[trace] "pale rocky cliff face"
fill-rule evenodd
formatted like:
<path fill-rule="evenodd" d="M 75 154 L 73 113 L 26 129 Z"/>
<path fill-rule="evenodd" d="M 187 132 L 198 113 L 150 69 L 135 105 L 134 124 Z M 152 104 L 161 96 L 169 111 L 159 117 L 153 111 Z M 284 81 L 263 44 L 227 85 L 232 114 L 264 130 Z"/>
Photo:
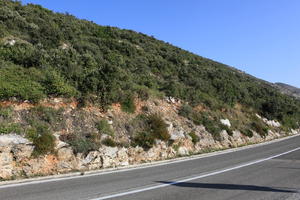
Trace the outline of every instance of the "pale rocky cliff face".
<path fill-rule="evenodd" d="M 142 102 L 137 102 L 137 110 L 135 114 L 129 114 L 122 112 L 119 105 L 113 105 L 111 109 L 104 113 L 100 109 L 90 106 L 78 110 L 75 103 L 69 103 L 65 104 L 56 99 L 55 101 L 44 103 L 44 105 L 51 107 L 64 107 L 63 114 L 66 118 L 64 126 L 55 131 L 55 153 L 33 157 L 34 145 L 20 134 L 10 134 L 0 135 L 0 178 L 4 180 L 7 179 L 57 174 L 78 171 L 91 170 L 123 166 L 173 158 L 180 156 L 185 156 L 211 150 L 237 147 L 245 144 L 262 142 L 283 136 L 282 134 L 270 131 L 268 135 L 264 138 L 254 132 L 252 137 L 244 136 L 240 131 L 236 130 L 230 135 L 224 130 L 220 132 L 220 138 L 214 139 L 211 134 L 207 132 L 205 127 L 195 125 L 189 120 L 178 115 L 178 110 L 182 103 L 174 100 L 172 101 L 159 100 Z M 94 126 L 95 122 L 101 119 L 107 119 L 110 126 L 114 129 L 116 134 L 113 138 L 119 143 L 128 144 L 131 139 L 127 124 L 131 120 L 140 114 L 145 106 L 152 112 L 159 112 L 168 126 L 168 131 L 170 135 L 169 142 L 157 140 L 152 148 L 144 149 L 138 146 L 120 145 L 114 147 L 103 145 L 96 149 L 92 150 L 87 153 L 74 153 L 74 149 L 67 143 L 61 140 L 61 136 L 65 136 L 79 130 L 94 132 L 96 130 Z M 27 104 L 21 105 L 9 105 L 13 107 L 16 116 L 15 120 L 24 123 L 22 115 L 27 112 L 31 108 Z M 193 143 L 192 137 L 188 133 L 193 132 L 200 140 Z M 223 119 L 222 123 L 227 126 L 231 126 L 229 119 Z M 271 123 L 276 126 L 276 122 L 265 121 L 265 123 Z M 297 134 L 299 131 L 295 131 L 291 134 Z M 112 137 L 104 135 L 103 137 Z"/>

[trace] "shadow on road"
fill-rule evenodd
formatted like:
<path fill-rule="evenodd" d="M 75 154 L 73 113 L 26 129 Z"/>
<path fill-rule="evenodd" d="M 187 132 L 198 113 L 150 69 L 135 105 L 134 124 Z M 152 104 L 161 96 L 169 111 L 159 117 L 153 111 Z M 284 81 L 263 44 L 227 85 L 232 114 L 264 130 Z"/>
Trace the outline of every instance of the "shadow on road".
<path fill-rule="evenodd" d="M 208 189 L 213 189 L 232 190 L 241 190 L 256 191 L 271 192 L 290 193 L 296 193 L 298 192 L 293 190 L 287 189 L 283 189 L 268 187 L 252 185 L 247 185 L 227 184 L 223 184 L 207 183 L 203 183 L 183 182 L 178 182 L 160 181 L 156 181 L 159 183 L 167 184 L 176 186 L 181 187 L 201 188 Z"/>

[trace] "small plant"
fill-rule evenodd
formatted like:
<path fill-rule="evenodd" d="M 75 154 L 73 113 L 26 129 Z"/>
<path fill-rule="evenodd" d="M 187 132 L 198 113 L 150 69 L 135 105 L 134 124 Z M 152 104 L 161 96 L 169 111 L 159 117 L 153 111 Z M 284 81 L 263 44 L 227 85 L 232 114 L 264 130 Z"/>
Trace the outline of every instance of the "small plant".
<path fill-rule="evenodd" d="M 12 115 L 12 111 L 13 111 L 11 107 L 1 107 L 0 105 L 0 117 L 2 117 L 4 119 L 9 119 L 11 116 Z"/>
<path fill-rule="evenodd" d="M 123 112 L 132 113 L 134 113 L 136 109 L 136 107 L 134 101 L 134 97 L 130 95 L 124 99 L 121 103 L 121 108 Z"/>
<path fill-rule="evenodd" d="M 13 133 L 20 134 L 22 132 L 22 128 L 21 128 L 20 124 L 12 123 L 1 123 L 0 126 L 0 134 L 6 134 Z"/>
<path fill-rule="evenodd" d="M 37 120 L 43 121 L 47 123 L 52 126 L 54 126 L 62 121 L 62 109 L 57 110 L 50 107 L 38 106 L 36 107 L 32 107 L 34 108 L 30 109 L 30 113 L 28 117 L 28 121 L 31 122 Z"/>
<path fill-rule="evenodd" d="M 220 124 L 220 128 L 223 130 L 227 130 L 225 131 L 229 134 L 228 135 L 232 136 L 233 134 L 233 132 L 230 127 L 226 126 L 227 125 Z"/>
<path fill-rule="evenodd" d="M 193 108 L 189 105 L 188 104 L 184 104 L 179 110 L 179 113 L 178 114 L 184 117 L 189 118 L 191 117 L 189 116 L 191 116 L 193 112 Z"/>
<path fill-rule="evenodd" d="M 38 133 L 36 128 L 34 127 L 26 129 L 25 133 L 25 137 L 31 141 L 33 141 L 38 137 Z"/>
<path fill-rule="evenodd" d="M 107 121 L 108 120 L 100 120 L 96 125 L 96 127 L 101 134 L 106 134 L 112 136 L 114 136 L 114 132 L 111 128 Z"/>
<path fill-rule="evenodd" d="M 109 138 L 105 138 L 102 142 L 102 144 L 108 146 L 113 147 L 117 146 L 116 142 L 112 139 L 108 137 Z"/>
<path fill-rule="evenodd" d="M 192 142 L 195 144 L 200 141 L 200 139 L 198 135 L 197 136 L 195 132 L 190 132 L 189 135 L 192 139 Z"/>
<path fill-rule="evenodd" d="M 81 137 L 79 137 L 69 140 L 69 144 L 71 145 L 74 152 L 75 153 L 83 153 L 85 155 L 89 154 L 87 153 L 89 152 L 98 149 L 100 146 L 94 143 L 89 139 Z"/>
<path fill-rule="evenodd" d="M 170 139 L 170 135 L 167 128 L 168 127 L 167 125 L 161 117 L 160 115 L 156 114 L 152 114 L 147 117 L 147 121 L 149 125 L 150 130 L 154 137 L 161 140 L 166 141 L 168 141 Z"/>
<path fill-rule="evenodd" d="M 49 153 L 53 153 L 54 152 L 55 142 L 55 137 L 50 133 L 45 133 L 41 135 L 33 140 L 33 143 L 35 147 L 33 152 L 33 156 L 37 156 L 42 155 Z"/>
<path fill-rule="evenodd" d="M 264 122 L 261 122 L 255 121 L 251 123 L 251 127 L 259 134 L 263 137 L 265 137 L 268 133 L 268 129 L 266 125 L 264 124 L 262 123 Z"/>
<path fill-rule="evenodd" d="M 246 129 L 242 130 L 242 134 L 244 134 L 246 136 L 251 138 L 252 136 L 253 138 L 253 133 L 251 129 L 247 128 L 244 128 Z"/>
<path fill-rule="evenodd" d="M 140 146 L 144 148 L 145 149 L 149 149 L 154 146 L 155 139 L 151 133 L 147 132 L 140 132 L 138 133 L 133 137 L 132 146 Z"/>

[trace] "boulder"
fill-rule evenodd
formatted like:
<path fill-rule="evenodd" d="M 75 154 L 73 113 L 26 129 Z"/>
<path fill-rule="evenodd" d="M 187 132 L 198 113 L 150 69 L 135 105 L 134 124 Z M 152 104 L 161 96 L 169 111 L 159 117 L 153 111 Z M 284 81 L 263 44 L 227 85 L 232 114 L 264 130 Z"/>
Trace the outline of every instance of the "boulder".
<path fill-rule="evenodd" d="M 102 154 L 111 158 L 116 158 L 118 150 L 118 148 L 116 147 L 112 147 L 104 146 L 104 147 L 100 149 L 100 150 Z"/>
<path fill-rule="evenodd" d="M 31 142 L 27 139 L 19 135 L 15 134 L 7 134 L 3 135 L 0 135 L 0 146 L 16 145 L 19 144 L 30 144 Z"/>
<path fill-rule="evenodd" d="M 182 156 L 189 155 L 189 152 L 187 148 L 185 147 L 179 147 L 177 152 L 179 156 Z"/>
<path fill-rule="evenodd" d="M 185 133 L 183 129 L 181 128 L 177 128 L 179 129 L 172 130 L 170 133 L 169 131 L 170 135 L 170 140 L 174 140 L 173 141 L 185 138 Z"/>
<path fill-rule="evenodd" d="M 4 152 L 0 153 L 0 178 L 6 179 L 10 178 L 13 174 L 13 167 L 14 169 L 13 160 L 13 155 L 11 153 L 7 152 Z"/>
<path fill-rule="evenodd" d="M 34 149 L 34 146 L 33 145 L 19 144 L 20 145 L 15 145 L 13 146 L 11 151 L 13 152 L 14 158 L 15 158 L 17 162 L 21 162 L 22 161 L 30 158 L 32 153 Z"/>
<path fill-rule="evenodd" d="M 229 120 L 227 119 L 222 119 L 220 120 L 221 124 L 222 124 L 228 127 L 231 127 L 231 124 Z"/>

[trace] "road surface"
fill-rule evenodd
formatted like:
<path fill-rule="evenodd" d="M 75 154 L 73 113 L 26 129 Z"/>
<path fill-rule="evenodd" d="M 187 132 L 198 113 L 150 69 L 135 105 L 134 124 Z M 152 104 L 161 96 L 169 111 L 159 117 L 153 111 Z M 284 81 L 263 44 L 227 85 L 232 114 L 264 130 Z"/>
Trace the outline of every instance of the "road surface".
<path fill-rule="evenodd" d="M 0 186 L 0 200 L 74 200 L 78 199 L 89 200 L 115 199 L 130 200 L 200 200 L 241 200 L 245 199 L 262 200 L 300 200 L 300 136 L 299 136 L 277 142 L 246 149 L 216 155 L 154 166 L 106 173 L 51 180 Z"/>

